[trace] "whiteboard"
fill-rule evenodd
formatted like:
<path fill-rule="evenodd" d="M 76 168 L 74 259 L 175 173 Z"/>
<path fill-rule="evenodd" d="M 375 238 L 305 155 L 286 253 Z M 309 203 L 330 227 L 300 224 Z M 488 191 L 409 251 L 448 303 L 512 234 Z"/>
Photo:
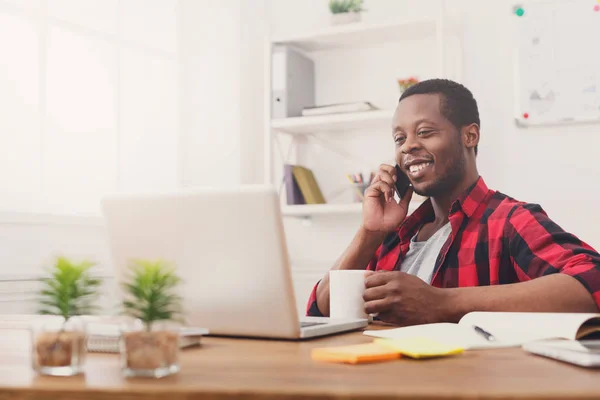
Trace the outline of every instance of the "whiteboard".
<path fill-rule="evenodd" d="M 517 52 L 515 98 L 515 118 L 517 123 L 524 126 L 532 125 L 580 122 L 600 122 L 600 13 L 597 0 L 549 0 L 547 1 L 531 1 L 518 4 L 524 12 L 522 16 L 513 15 L 517 26 Z"/>

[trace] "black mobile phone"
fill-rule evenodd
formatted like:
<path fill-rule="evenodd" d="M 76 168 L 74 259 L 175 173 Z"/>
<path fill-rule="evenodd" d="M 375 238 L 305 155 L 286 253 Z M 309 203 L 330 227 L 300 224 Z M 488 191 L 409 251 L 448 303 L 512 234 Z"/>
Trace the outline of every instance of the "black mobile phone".
<path fill-rule="evenodd" d="M 396 163 L 395 167 L 396 173 L 396 180 L 395 184 L 396 190 L 400 199 L 402 199 L 406 193 L 411 184 L 409 179 L 406 175 Z"/>

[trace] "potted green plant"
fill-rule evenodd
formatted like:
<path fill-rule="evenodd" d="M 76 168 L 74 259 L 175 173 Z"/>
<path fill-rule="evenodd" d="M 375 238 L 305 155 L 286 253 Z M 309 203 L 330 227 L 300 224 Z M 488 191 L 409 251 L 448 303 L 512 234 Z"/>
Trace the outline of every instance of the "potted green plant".
<path fill-rule="evenodd" d="M 49 276 L 41 279 L 42 287 L 39 293 L 39 314 L 56 316 L 57 318 L 48 320 L 32 329 L 32 367 L 41 374 L 61 376 L 75 375 L 83 372 L 83 367 L 86 351 L 86 334 L 84 322 L 73 317 L 92 314 L 96 308 L 93 303 L 99 293 L 99 287 L 103 280 L 91 276 L 90 269 L 94 264 L 88 261 L 76 263 L 65 257 L 58 257 L 54 265 L 49 271 Z"/>
<path fill-rule="evenodd" d="M 361 12 L 364 11 L 363 6 L 363 0 L 329 0 L 329 7 L 331 14 L 331 24 L 336 25 L 360 21 L 361 17 Z"/>
<path fill-rule="evenodd" d="M 136 260 L 131 264 L 130 275 L 123 284 L 125 295 L 123 302 L 124 313 L 135 319 L 136 323 L 123 332 L 121 338 L 121 356 L 123 372 L 127 376 L 163 377 L 179 372 L 179 332 L 177 324 L 182 313 L 181 306 L 181 297 L 174 292 L 181 280 L 177 275 L 174 267 L 163 261 Z"/>

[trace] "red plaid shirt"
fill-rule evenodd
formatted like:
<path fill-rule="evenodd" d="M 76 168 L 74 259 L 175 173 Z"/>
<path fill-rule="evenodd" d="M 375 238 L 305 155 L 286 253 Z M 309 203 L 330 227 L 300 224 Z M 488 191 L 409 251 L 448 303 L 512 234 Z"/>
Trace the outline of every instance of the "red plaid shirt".
<path fill-rule="evenodd" d="M 600 254 L 573 235 L 566 232 L 549 218 L 539 205 L 519 202 L 501 193 L 489 189 L 480 177 L 477 182 L 452 204 L 449 215 L 452 232 L 442 248 L 436 262 L 431 284 L 436 287 L 447 288 L 498 285 L 520 282 L 555 273 L 562 273 L 573 276 L 590 292 L 596 302 L 600 307 Z M 372 270 L 399 270 L 403 259 L 408 252 L 411 238 L 416 235 L 423 224 L 434 219 L 434 210 L 428 199 L 405 220 L 395 232 L 388 235 L 375 254 L 367 269 Z M 310 296 L 307 308 L 307 315 L 322 316 L 316 304 L 316 285 Z"/>

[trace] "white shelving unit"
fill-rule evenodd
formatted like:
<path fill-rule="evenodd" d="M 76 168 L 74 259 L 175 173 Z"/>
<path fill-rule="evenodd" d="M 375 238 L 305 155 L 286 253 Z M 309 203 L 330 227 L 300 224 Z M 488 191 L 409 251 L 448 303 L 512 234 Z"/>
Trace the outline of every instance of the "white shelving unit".
<path fill-rule="evenodd" d="M 437 64 L 429 70 L 440 77 L 446 77 L 446 36 L 449 25 L 446 20 L 445 7 L 445 0 L 439 0 L 439 9 L 430 10 L 420 18 L 408 19 L 400 16 L 393 21 L 377 23 L 356 23 L 270 37 L 265 45 L 265 73 L 264 80 L 267 85 L 265 92 L 265 182 L 279 186 L 281 181 L 275 172 L 281 174 L 282 164 L 274 165 L 274 150 L 277 149 L 282 159 L 286 159 L 277 135 L 286 135 L 291 142 L 290 148 L 318 135 L 335 135 L 339 138 L 350 134 L 389 130 L 391 136 L 391 125 L 394 110 L 384 109 L 353 113 L 279 119 L 271 119 L 270 113 L 271 95 L 271 57 L 273 45 L 288 45 L 298 49 L 310 57 L 314 54 L 319 58 L 324 52 L 335 51 L 349 52 L 354 50 L 361 51 L 370 46 L 379 46 L 393 42 L 427 39 L 435 40 L 434 54 L 432 58 Z M 335 215 L 359 215 L 363 204 L 351 203 L 345 204 L 301 205 L 293 206 L 282 204 L 282 215 L 289 217 L 305 217 Z M 411 206 L 411 212 L 416 207 Z"/>
<path fill-rule="evenodd" d="M 395 79 L 415 75 L 422 80 L 433 76 L 460 80 L 462 64 L 460 41 L 452 43 L 461 29 L 447 22 L 444 6 L 446 0 L 432 0 L 427 6 L 406 10 L 394 6 L 390 15 L 394 21 L 364 22 L 318 28 L 311 31 L 287 32 L 266 38 L 264 49 L 264 127 L 265 182 L 282 189 L 281 213 L 286 219 L 286 228 L 294 288 L 299 313 L 303 313 L 306 298 L 316 282 L 325 274 L 349 243 L 361 219 L 363 203 L 353 203 L 354 191 L 344 175 L 348 173 L 369 173 L 382 163 L 393 162 L 394 147 L 391 128 L 394 110 L 399 94 Z M 368 101 L 379 110 L 319 116 L 271 119 L 271 57 L 273 46 L 288 45 L 302 52 L 315 62 L 316 105 L 359 101 Z M 285 201 L 285 187 L 282 183 L 283 163 L 303 165 L 312 170 L 328 203 L 315 205 L 287 205 Z M 411 214 L 421 203 L 421 199 L 415 197 L 409 208 Z"/>

